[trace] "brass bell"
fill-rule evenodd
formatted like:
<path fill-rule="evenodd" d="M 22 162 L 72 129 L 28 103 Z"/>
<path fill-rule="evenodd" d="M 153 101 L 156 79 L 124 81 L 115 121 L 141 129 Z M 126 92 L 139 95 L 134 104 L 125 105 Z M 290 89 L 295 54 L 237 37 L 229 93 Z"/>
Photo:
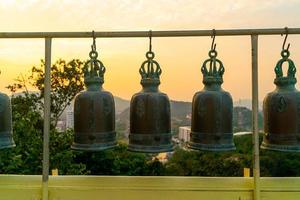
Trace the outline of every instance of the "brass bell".
<path fill-rule="evenodd" d="M 116 146 L 115 117 L 115 108 L 114 99 L 111 93 L 103 89 L 102 86 L 104 79 L 105 68 L 102 62 L 97 59 L 98 53 L 96 52 L 95 39 L 92 46 L 92 50 L 90 53 L 90 59 L 85 63 L 84 70 L 84 80 L 87 90 L 80 93 L 75 97 L 74 112 L 74 130 L 75 134 L 74 141 L 71 148 L 75 150 L 92 151 L 98 151 L 107 149 Z"/>
<path fill-rule="evenodd" d="M 233 102 L 230 93 L 224 91 L 221 87 L 223 80 L 224 67 L 221 61 L 217 59 L 217 53 L 214 46 L 209 53 L 209 59 L 205 60 L 202 66 L 201 71 L 203 75 L 203 82 L 204 86 L 203 90 L 198 92 L 194 95 L 192 105 L 191 134 L 189 147 L 196 150 L 219 151 L 235 150 L 235 146 L 233 140 L 232 120 L 233 116 Z M 209 63 L 209 69 L 207 66 Z"/>
<path fill-rule="evenodd" d="M 0 93 L 0 149 L 15 147 L 15 143 L 13 139 L 12 128 L 12 111 L 10 99 L 6 94 L 2 93 Z"/>
<path fill-rule="evenodd" d="M 275 67 L 275 71 L 276 77 L 274 80 L 274 84 L 276 85 L 276 89 L 265 97 L 263 105 L 264 121 L 264 135 L 262 144 L 260 148 L 279 151 L 300 152 L 300 92 L 294 87 L 297 81 L 295 77 L 296 69 L 293 61 L 289 57 L 290 53 L 289 53 L 288 49 L 283 49 L 281 53 L 282 58 L 278 61 Z M 288 63 L 287 75 L 285 76 L 283 73 L 282 67 L 283 63 Z"/>
<path fill-rule="evenodd" d="M 154 54 L 151 50 L 151 36 L 150 39 L 150 50 L 146 54 L 147 60 L 143 62 L 139 71 L 142 77 L 141 84 L 143 88 L 141 92 L 137 93 L 132 97 L 130 107 L 130 125 L 129 144 L 128 148 L 130 151 L 154 153 L 171 151 L 173 150 L 170 120 L 170 104 L 168 96 L 165 94 L 160 92 L 158 88 L 160 81 L 161 69 L 158 63 L 154 59 Z"/>

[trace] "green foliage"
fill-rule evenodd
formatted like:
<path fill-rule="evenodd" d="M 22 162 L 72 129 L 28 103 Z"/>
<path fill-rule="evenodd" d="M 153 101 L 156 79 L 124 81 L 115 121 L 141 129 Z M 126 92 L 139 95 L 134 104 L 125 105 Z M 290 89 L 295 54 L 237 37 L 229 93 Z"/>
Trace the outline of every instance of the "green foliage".
<path fill-rule="evenodd" d="M 242 107 L 238 106 L 233 108 L 233 126 L 234 132 L 252 131 L 252 111 L 249 109 L 245 107 Z M 260 111 L 258 114 L 258 126 L 259 130 L 262 130 L 263 128 L 263 115 Z"/>
<path fill-rule="evenodd" d="M 59 170 L 59 174 L 70 175 L 74 175 L 89 174 L 88 170 L 86 169 L 86 165 L 83 163 L 78 163 L 74 160 L 77 158 L 77 152 L 71 151 L 70 147 L 72 143 L 74 134 L 72 130 L 68 130 L 65 132 L 61 133 L 54 130 L 52 130 L 50 136 L 50 169 L 57 169 Z"/>
<path fill-rule="evenodd" d="M 185 176 L 242 176 L 243 169 L 243 165 L 241 164 L 241 160 L 244 159 L 243 155 L 228 153 L 216 152 L 190 151 L 186 151 L 182 149 L 176 149 L 176 150 L 173 156 L 170 160 L 166 165 L 166 169 L 167 175 L 171 175 L 174 176 L 178 175 Z"/>
<path fill-rule="evenodd" d="M 77 93 L 84 89 L 84 84 L 82 78 L 82 74 L 83 62 L 77 59 L 74 59 L 69 62 L 60 59 L 54 63 L 51 67 L 51 112 L 54 126 L 56 125 L 59 117 L 70 103 L 73 99 Z M 42 61 L 41 65 L 37 67 L 32 67 L 32 73 L 30 77 L 31 81 L 31 85 L 38 89 L 40 92 L 40 98 L 44 98 L 44 81 L 45 75 L 44 73 L 45 63 Z"/>
<path fill-rule="evenodd" d="M 166 171 L 166 175 L 198 176 L 243 176 L 243 168 L 252 168 L 253 164 L 252 157 L 252 135 L 242 135 L 234 138 L 236 146 L 236 151 L 228 152 L 219 152 L 189 151 L 181 149 L 177 149 L 169 162 L 165 165 Z M 261 150 L 260 154 L 261 176 L 285 177 L 288 176 L 300 176 L 300 153 L 295 153 L 279 152 L 273 151 Z M 262 140 L 262 135 L 260 135 L 260 143 Z"/>
<path fill-rule="evenodd" d="M 43 131 L 43 118 L 42 114 L 44 90 L 44 68 L 45 64 L 42 60 L 40 67 L 33 67 L 31 75 L 25 79 L 22 75 L 16 79 L 16 83 L 6 87 L 14 93 L 19 90 L 23 90 L 22 95 L 13 95 L 11 99 L 13 113 L 13 119 L 14 139 L 17 145 L 16 148 L 0 151 L 0 173 L 29 174 L 41 174 L 42 168 Z M 79 60 L 74 59 L 69 62 L 62 60 L 58 60 L 51 68 L 51 97 L 52 125 L 52 129 L 50 133 L 50 169 L 59 168 L 59 172 L 63 174 L 86 174 L 87 172 L 85 165 L 74 161 L 76 154 L 69 147 L 72 141 L 73 136 L 73 132 L 69 131 L 62 133 L 58 133 L 54 128 L 58 118 L 65 108 L 79 91 L 83 89 L 83 83 L 80 77 L 82 72 L 81 67 L 83 63 Z M 28 84 L 38 89 L 40 93 L 30 93 L 27 88 Z"/>
<path fill-rule="evenodd" d="M 0 169 L 0 173 L 9 173 L 32 174 L 39 174 L 41 170 L 42 150 L 42 126 L 43 122 L 40 113 L 39 113 L 35 103 L 36 97 L 35 95 L 26 94 L 25 96 L 18 96 L 11 99 L 12 103 L 13 119 L 14 139 L 17 145 L 16 148 L 0 151 L 0 165 L 2 165 Z"/>
<path fill-rule="evenodd" d="M 300 157 L 299 153 L 282 152 L 270 151 L 263 150 L 262 149 L 260 158 L 261 168 L 261 173 L 263 176 L 282 177 L 295 177 L 300 176 Z"/>
<path fill-rule="evenodd" d="M 43 138 L 43 120 L 40 112 L 36 108 L 33 103 L 36 97 L 35 95 L 26 95 L 24 96 L 17 96 L 12 98 L 13 116 L 14 138 L 17 145 L 15 148 L 7 149 L 0 151 L 0 173 L 21 174 L 41 174 L 42 170 L 42 160 Z M 50 133 L 50 169 L 58 168 L 60 174 L 86 174 L 87 172 L 84 164 L 74 162 L 76 154 L 70 150 L 70 146 L 73 136 L 73 132 L 69 131 L 62 133 L 52 130 Z"/>
<path fill-rule="evenodd" d="M 98 175 L 142 175 L 146 164 L 146 154 L 134 153 L 127 151 L 127 145 L 123 144 L 119 144 L 116 148 L 104 151 L 96 152 L 80 152 L 77 157 L 77 162 L 85 163 L 87 168 L 91 174 Z"/>
<path fill-rule="evenodd" d="M 84 89 L 84 85 L 82 75 L 83 62 L 77 59 L 74 59 L 68 62 L 64 60 L 60 59 L 51 66 L 51 119 L 52 125 L 55 127 L 57 123 L 58 119 L 65 109 L 71 102 L 77 93 Z M 31 70 L 31 74 L 27 77 L 21 76 L 17 78 L 15 83 L 7 86 L 10 91 L 14 93 L 21 90 L 26 97 L 31 97 L 27 99 L 36 105 L 37 108 L 43 108 L 44 88 L 44 83 L 45 75 L 44 73 L 45 63 L 42 59 L 40 66 L 33 66 Z M 37 94 L 29 94 L 28 85 L 36 89 L 40 92 Z M 36 101 L 31 101 L 34 97 Z"/>

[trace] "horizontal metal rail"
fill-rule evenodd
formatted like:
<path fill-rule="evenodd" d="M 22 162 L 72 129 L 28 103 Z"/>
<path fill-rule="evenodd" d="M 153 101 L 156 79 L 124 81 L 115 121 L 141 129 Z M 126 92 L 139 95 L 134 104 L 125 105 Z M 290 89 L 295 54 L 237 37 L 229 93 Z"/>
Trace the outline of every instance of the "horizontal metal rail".
<path fill-rule="evenodd" d="M 286 34 L 286 28 L 267 28 L 265 29 L 244 29 L 212 30 L 183 30 L 161 31 L 152 31 L 151 33 L 152 37 L 183 37 L 204 36 L 211 36 L 215 31 L 215 35 L 220 36 L 248 35 L 269 35 Z M 90 32 L 0 32 L 0 38 L 87 38 L 93 36 L 92 31 Z M 113 31 L 107 32 L 95 32 L 95 37 L 108 38 L 136 37 L 149 37 L 149 31 Z M 288 34 L 300 34 L 300 28 L 288 28 Z"/>

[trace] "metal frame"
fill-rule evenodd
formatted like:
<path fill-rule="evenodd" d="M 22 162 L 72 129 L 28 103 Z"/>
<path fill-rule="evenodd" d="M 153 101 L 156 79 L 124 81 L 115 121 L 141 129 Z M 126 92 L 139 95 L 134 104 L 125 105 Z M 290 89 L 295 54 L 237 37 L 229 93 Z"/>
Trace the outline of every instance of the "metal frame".
<path fill-rule="evenodd" d="M 210 36 L 214 34 L 217 36 L 223 36 L 246 35 L 271 35 L 286 34 L 286 28 L 268 28 L 266 29 L 239 29 L 217 30 L 185 30 L 163 31 L 152 31 L 152 37 L 183 37 L 204 36 Z M 88 32 L 0 32 L 0 38 L 86 38 L 93 37 L 92 31 Z M 149 37 L 149 31 L 114 31 L 112 32 L 94 32 L 94 37 L 109 38 L 132 37 Z M 288 34 L 300 34 L 300 28 L 288 28 Z"/>
<path fill-rule="evenodd" d="M 259 200 L 260 198 L 260 169 L 259 148 L 259 142 L 258 121 L 258 101 L 259 103 L 258 94 L 258 35 L 251 35 L 251 39 L 252 69 L 252 121 L 253 143 L 253 158 L 254 162 L 253 166 L 254 188 L 254 200 Z"/>
<path fill-rule="evenodd" d="M 43 162 L 42 183 L 42 199 L 44 200 L 48 200 L 48 190 L 49 168 L 49 139 L 51 112 L 50 105 L 51 107 L 51 95 L 50 97 L 51 91 L 51 45 L 52 39 L 50 38 L 45 38 L 45 79 L 44 86 L 45 84 L 44 92 L 45 90 L 44 101 L 44 128 L 43 133 L 44 131 L 43 138 Z"/>
<path fill-rule="evenodd" d="M 151 31 L 151 37 L 182 37 L 205 36 L 210 36 L 214 34 L 217 36 L 242 36 L 244 35 L 251 36 L 252 60 L 252 110 L 253 148 L 253 152 L 254 162 L 253 166 L 254 186 L 254 200 L 260 200 L 260 176 L 259 153 L 259 144 L 258 121 L 258 35 L 271 35 L 286 34 L 288 29 L 288 34 L 300 34 L 300 28 L 270 28 L 266 29 L 242 29 L 220 30 L 187 30 L 165 31 Z M 43 200 L 48 200 L 48 195 L 49 159 L 49 143 L 50 119 L 51 110 L 50 112 L 51 72 L 51 44 L 52 38 L 86 38 L 95 36 L 96 37 L 106 38 L 137 37 L 149 37 L 150 31 L 124 31 L 120 32 L 114 31 L 116 32 L 94 32 L 94 36 L 92 32 L 0 32 L 0 38 L 45 38 L 45 89 L 44 126 L 44 136 L 43 159 L 42 194 Z"/>

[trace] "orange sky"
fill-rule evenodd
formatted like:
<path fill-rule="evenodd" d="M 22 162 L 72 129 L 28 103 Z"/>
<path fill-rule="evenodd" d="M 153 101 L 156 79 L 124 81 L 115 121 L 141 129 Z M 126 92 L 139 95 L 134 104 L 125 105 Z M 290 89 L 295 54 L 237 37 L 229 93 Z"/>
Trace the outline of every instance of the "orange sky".
<path fill-rule="evenodd" d="M 159 0 L 145 1 L 139 0 L 64 0 L 39 1 L 35 0 L 0 0 L 0 31 L 83 31 L 142 30 L 214 29 L 245 28 L 267 28 L 300 27 L 300 1 L 294 0 L 285 1 L 281 0 L 266 1 L 252 0 L 237 1 L 231 0 Z M 163 72 L 161 77 L 162 83 L 160 89 L 172 99 L 191 101 L 194 93 L 203 87 L 200 67 L 207 56 L 211 41 L 211 37 L 200 37 L 182 38 L 153 38 L 153 50 L 156 55 L 156 59 L 161 65 Z M 138 69 L 144 60 L 148 45 L 148 38 L 133 38 L 105 39 L 97 38 L 97 46 L 100 57 L 107 69 L 105 76 L 105 88 L 115 95 L 128 99 L 136 92 L 140 90 Z M 216 37 L 218 56 L 223 61 L 225 69 L 223 88 L 231 93 L 234 100 L 251 98 L 251 68 L 250 36 L 227 37 Z M 7 92 L 4 87 L 21 73 L 26 74 L 33 65 L 38 65 L 40 60 L 44 55 L 44 41 L 40 39 L 0 39 L 0 68 L 2 72 L 0 80 L 0 90 Z M 267 92 L 273 90 L 274 66 L 279 58 L 283 37 L 279 36 L 259 36 L 259 98 L 263 99 Z M 92 39 L 53 39 L 53 63 L 57 58 L 69 59 L 74 58 L 87 59 Z M 291 58 L 295 61 L 296 67 L 300 62 L 300 35 L 289 35 L 288 40 L 291 44 Z M 299 81 L 300 73 L 296 73 Z"/>

